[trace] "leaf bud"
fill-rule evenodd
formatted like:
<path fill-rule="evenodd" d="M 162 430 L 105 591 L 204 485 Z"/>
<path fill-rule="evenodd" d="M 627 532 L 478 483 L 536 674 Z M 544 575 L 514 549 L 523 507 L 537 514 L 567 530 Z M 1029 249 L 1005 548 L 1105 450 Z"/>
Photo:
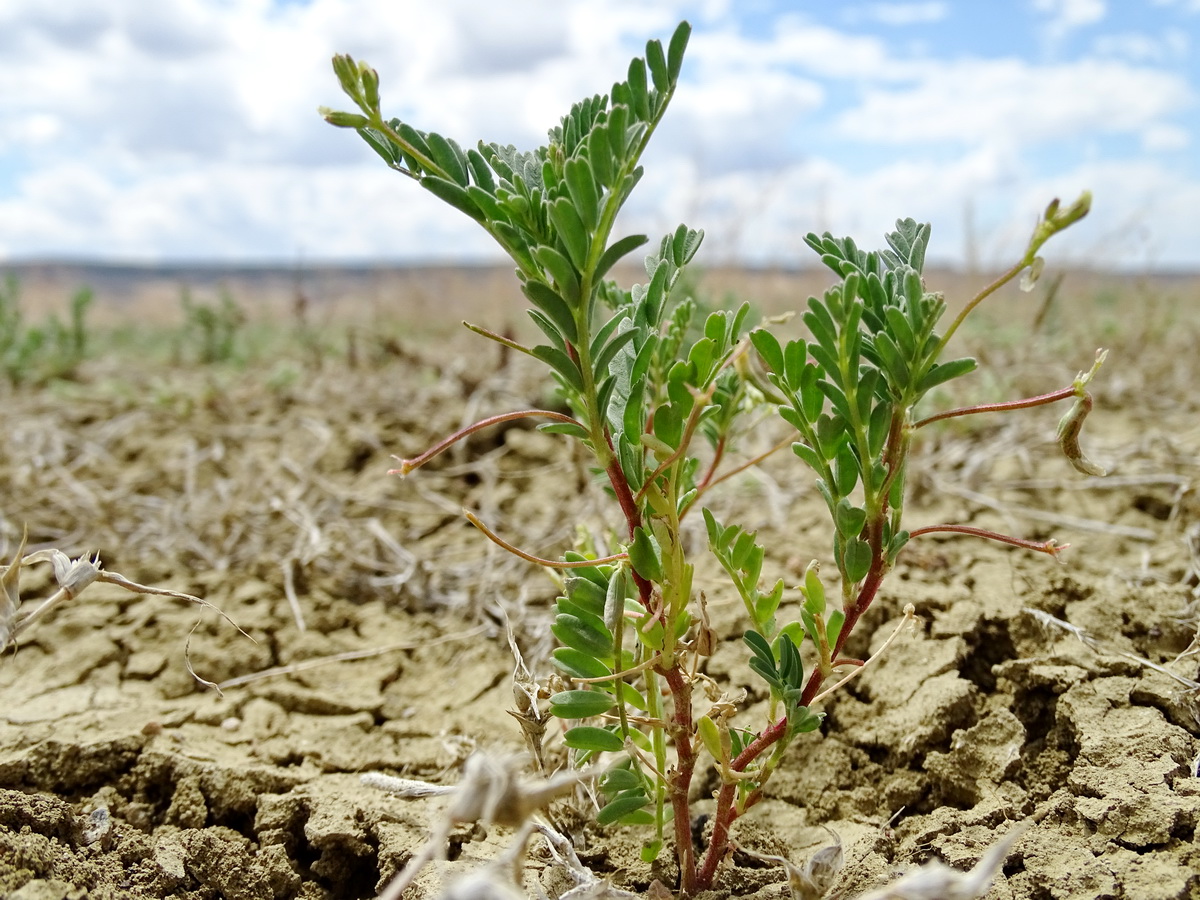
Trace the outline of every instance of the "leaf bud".
<path fill-rule="evenodd" d="M 722 761 L 726 758 L 723 754 L 719 728 L 710 716 L 704 715 L 697 720 L 697 733 L 702 743 L 715 760 Z"/>
<path fill-rule="evenodd" d="M 368 108 L 377 111 L 380 103 L 379 92 L 379 77 L 377 71 L 361 61 L 358 67 L 363 87 L 363 97 Z"/>
<path fill-rule="evenodd" d="M 369 120 L 362 115 L 340 111 L 336 111 L 322 106 L 318 111 L 330 125 L 343 128 L 366 128 L 369 124 Z"/>
<path fill-rule="evenodd" d="M 360 95 L 360 88 L 359 69 L 354 59 L 349 54 L 336 54 L 332 61 L 334 71 L 344 91 L 353 98 L 358 99 Z"/>

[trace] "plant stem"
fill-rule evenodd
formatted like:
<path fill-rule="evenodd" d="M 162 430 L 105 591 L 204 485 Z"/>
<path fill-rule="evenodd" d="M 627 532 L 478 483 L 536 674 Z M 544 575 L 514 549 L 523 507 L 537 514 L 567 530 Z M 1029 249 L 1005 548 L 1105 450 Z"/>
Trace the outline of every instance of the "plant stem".
<path fill-rule="evenodd" d="M 1053 539 L 1041 542 L 1020 538 L 973 526 L 950 524 L 940 524 L 916 529 L 909 533 L 911 538 L 934 533 L 951 533 L 964 534 L 1004 543 L 1021 548 L 1043 553 L 1057 558 L 1059 553 L 1068 548 L 1069 544 L 1057 544 Z"/>
<path fill-rule="evenodd" d="M 1023 259 L 982 290 L 965 306 L 952 323 L 929 358 L 933 360 L 939 359 L 945 347 L 958 328 L 970 313 L 985 299 L 1018 275 L 1029 265 L 1029 261 Z"/>
<path fill-rule="evenodd" d="M 501 414 L 486 418 L 453 433 L 418 456 L 410 459 L 398 459 L 400 467 L 388 471 L 388 475 L 395 474 L 405 476 L 440 454 L 459 441 L 480 430 L 498 424 L 523 418 L 541 417 L 554 419 L 556 421 L 578 425 L 578 421 L 567 415 L 549 410 L 530 409 Z"/>
<path fill-rule="evenodd" d="M 968 415 L 980 413 L 1009 411 L 1046 405 L 1076 396 L 1078 391 L 1073 385 L 1049 393 L 1028 398 L 991 404 L 983 404 L 949 410 L 918 421 L 911 427 L 915 430 L 938 421 Z"/>
<path fill-rule="evenodd" d="M 617 561 L 627 559 L 629 555 L 624 552 L 596 559 L 586 559 L 578 561 L 573 561 L 552 560 L 535 556 L 524 551 L 501 538 L 476 516 L 471 512 L 464 509 L 464 515 L 466 519 L 492 541 L 502 548 L 524 560 L 547 567 L 559 569 L 584 568 Z"/>
<path fill-rule="evenodd" d="M 689 791 L 697 757 L 696 749 L 692 746 L 693 720 L 691 697 L 692 685 L 678 663 L 662 673 L 672 694 L 673 710 L 670 727 L 677 754 L 676 769 L 669 781 L 670 798 L 673 808 L 676 851 L 681 874 L 681 892 L 688 896 L 697 889 L 697 877 L 694 852 L 691 840 Z"/>

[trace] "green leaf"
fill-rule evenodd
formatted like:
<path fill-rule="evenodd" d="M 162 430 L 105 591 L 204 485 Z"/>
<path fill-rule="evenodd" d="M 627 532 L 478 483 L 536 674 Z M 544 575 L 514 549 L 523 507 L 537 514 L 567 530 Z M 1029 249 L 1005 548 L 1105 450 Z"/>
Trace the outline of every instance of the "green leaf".
<path fill-rule="evenodd" d="M 888 333 L 895 341 L 897 345 L 902 352 L 905 359 L 914 359 L 917 351 L 915 335 L 907 318 L 899 308 L 893 306 L 887 308 L 885 312 L 888 328 Z"/>
<path fill-rule="evenodd" d="M 577 726 L 566 731 L 563 736 L 563 742 L 568 747 L 579 750 L 603 752 L 618 752 L 623 749 L 624 744 L 620 736 L 610 730 L 594 726 Z"/>
<path fill-rule="evenodd" d="M 580 301 L 580 286 L 578 276 L 570 261 L 554 248 L 544 245 L 539 245 L 533 252 L 536 259 L 552 277 L 559 292 L 570 308 L 577 306 Z"/>
<path fill-rule="evenodd" d="M 425 135 L 407 123 L 396 123 L 391 126 L 399 137 L 428 159 L 436 161 L 435 156 L 429 144 L 426 140 Z"/>
<path fill-rule="evenodd" d="M 636 573 L 649 581 L 657 583 L 662 581 L 663 576 L 661 550 L 657 542 L 645 527 L 639 526 L 635 529 L 634 538 L 628 548 L 630 562 Z"/>
<path fill-rule="evenodd" d="M 615 701 L 612 695 L 597 690 L 568 690 L 553 694 L 549 699 L 549 710 L 552 715 L 564 719 L 583 719 L 602 714 L 615 707 Z"/>
<path fill-rule="evenodd" d="M 607 127 L 610 145 L 614 159 L 614 165 L 618 167 L 625 161 L 627 154 L 626 134 L 629 114 L 630 110 L 628 106 L 618 102 L 616 95 L 616 86 L 614 86 L 613 97 L 613 105 L 609 112 Z"/>
<path fill-rule="evenodd" d="M 403 160 L 403 156 L 401 151 L 389 137 L 373 129 L 362 128 L 357 131 L 359 135 L 390 167 L 399 168 Z"/>
<path fill-rule="evenodd" d="M 629 326 L 612 337 L 595 358 L 595 371 L 600 374 L 607 374 L 611 363 L 619 351 L 633 340 L 637 335 L 637 330 L 630 324 Z"/>
<path fill-rule="evenodd" d="M 857 409 L 859 421 L 865 425 L 869 422 L 877 385 L 879 381 L 880 374 L 877 369 L 869 367 L 860 371 L 860 376 L 856 395 Z"/>
<path fill-rule="evenodd" d="M 568 189 L 575 208 L 584 226 L 589 233 L 594 232 L 599 222 L 599 198 L 591 167 L 586 159 L 579 157 L 573 157 L 565 162 L 565 176 Z"/>
<path fill-rule="evenodd" d="M 867 576 L 872 562 L 872 553 L 869 544 L 863 540 L 856 538 L 846 542 L 844 558 L 845 576 L 850 583 L 857 583 Z"/>
<path fill-rule="evenodd" d="M 504 220 L 508 217 L 505 212 L 492 194 L 473 184 L 468 186 L 466 190 L 468 195 L 484 214 L 485 218 L 490 221 L 495 220 Z"/>
<path fill-rule="evenodd" d="M 677 511 L 681 517 L 685 511 L 694 501 L 699 494 L 699 488 L 692 488 L 680 496 L 677 507 Z"/>
<path fill-rule="evenodd" d="M 784 362 L 783 373 L 785 384 L 794 392 L 801 389 L 804 378 L 808 356 L 808 346 L 804 340 L 795 340 L 788 343 L 784 351 Z"/>
<path fill-rule="evenodd" d="M 467 158 L 457 143 L 439 134 L 431 132 L 425 136 L 433 159 L 449 178 L 461 188 L 465 189 L 468 184 Z"/>
<path fill-rule="evenodd" d="M 655 89 L 664 95 L 670 90 L 671 80 L 666 58 L 661 41 L 657 40 L 652 40 L 647 43 L 646 52 L 646 58 L 650 71 Z"/>
<path fill-rule="evenodd" d="M 742 532 L 737 538 L 730 553 L 730 560 L 731 564 L 734 569 L 742 569 L 755 546 L 755 534 Z"/>
<path fill-rule="evenodd" d="M 750 334 L 750 340 L 755 349 L 771 371 L 783 378 L 785 373 L 783 349 L 778 339 L 772 334 L 764 329 L 754 329 Z"/>
<path fill-rule="evenodd" d="M 667 56 L 669 79 L 673 85 L 679 77 L 685 52 L 691 32 L 691 25 L 686 21 L 682 21 L 670 39 Z"/>
<path fill-rule="evenodd" d="M 978 364 L 974 358 L 961 358 L 934 365 L 917 384 L 916 391 L 918 395 L 922 395 L 936 386 L 973 371 Z"/>
<path fill-rule="evenodd" d="M 809 346 L 809 352 L 813 359 L 821 368 L 826 376 L 830 378 L 839 378 L 840 374 L 837 351 L 831 350 L 821 343 L 816 343 Z"/>
<path fill-rule="evenodd" d="M 769 681 L 773 682 L 777 679 L 775 658 L 770 645 L 764 636 L 753 630 L 748 630 L 743 636 L 743 640 L 751 649 L 753 656 L 749 662 L 752 668 Z"/>
<path fill-rule="evenodd" d="M 604 663 L 595 657 L 572 647 L 559 647 L 552 653 L 554 665 L 569 676 L 580 678 L 601 678 L 612 674 L 612 670 Z"/>
<path fill-rule="evenodd" d="M 824 717 L 824 713 L 816 714 L 812 713 L 806 706 L 795 706 L 789 713 L 788 717 L 789 731 L 793 733 L 805 733 L 815 731 L 820 725 Z"/>
<path fill-rule="evenodd" d="M 852 492 L 858 480 L 859 474 L 859 464 L 848 442 L 842 444 L 837 452 L 834 472 L 837 491 L 839 497 L 846 497 Z"/>
<path fill-rule="evenodd" d="M 610 797 L 622 792 L 640 788 L 642 786 L 642 782 L 638 775 L 629 768 L 615 767 L 606 772 L 599 781 L 600 790 Z"/>
<path fill-rule="evenodd" d="M 810 310 L 804 314 L 803 320 L 817 342 L 822 347 L 835 358 L 837 353 L 837 329 L 825 303 L 812 297 L 809 302 Z"/>
<path fill-rule="evenodd" d="M 807 568 L 805 572 L 805 583 L 803 587 L 803 592 L 805 599 L 805 607 L 815 615 L 823 614 L 826 604 L 826 597 L 824 587 L 819 575 L 819 564 L 814 560 Z"/>
<path fill-rule="evenodd" d="M 818 642 L 817 631 L 817 627 L 815 616 L 805 607 L 800 610 L 801 621 L 805 632 L 814 644 Z"/>
<path fill-rule="evenodd" d="M 878 403 L 872 411 L 868 426 L 868 437 L 869 451 L 873 460 L 879 458 L 890 430 L 892 410 L 892 405 L 888 403 Z"/>
<path fill-rule="evenodd" d="M 532 349 L 532 354 L 549 365 L 563 377 L 567 384 L 580 393 L 584 392 L 584 384 L 577 363 L 559 348 L 540 344 Z"/>
<path fill-rule="evenodd" d="M 575 321 L 567 302 L 550 287 L 539 281 L 530 279 L 523 283 L 522 290 L 526 297 L 548 316 L 566 341 L 573 344 L 578 340 Z"/>
<path fill-rule="evenodd" d="M 701 511 L 704 519 L 708 536 L 710 547 L 716 554 L 723 549 L 721 539 L 722 531 L 722 527 L 718 521 L 708 508 L 704 507 Z"/>
<path fill-rule="evenodd" d="M 619 824 L 626 825 L 652 825 L 656 821 L 653 815 L 647 810 L 638 810 L 633 813 L 623 817 L 619 820 Z M 656 860 L 663 847 L 663 840 L 655 839 L 644 845 L 639 854 L 642 861 L 648 864 Z"/>
<path fill-rule="evenodd" d="M 612 147 L 608 139 L 607 128 L 598 126 L 593 129 L 588 137 L 588 157 L 596 182 L 605 187 L 611 187 L 615 177 L 614 161 Z"/>
<path fill-rule="evenodd" d="M 830 615 L 826 624 L 827 640 L 831 648 L 835 646 L 845 620 L 845 613 L 841 610 L 834 610 Z"/>
<path fill-rule="evenodd" d="M 594 359 L 608 340 L 624 322 L 629 321 L 629 317 L 625 311 L 618 311 L 594 333 L 590 347 L 590 353 Z"/>
<path fill-rule="evenodd" d="M 583 271 L 586 267 L 590 240 L 586 229 L 578 211 L 570 199 L 566 197 L 560 197 L 549 206 L 549 211 L 559 236 L 567 250 L 572 264 L 577 271 Z"/>
<path fill-rule="evenodd" d="M 866 521 L 866 512 L 863 508 L 852 506 L 849 500 L 844 498 L 838 504 L 836 512 L 836 526 L 840 534 L 846 538 L 857 537 L 861 532 Z"/>
<path fill-rule="evenodd" d="M 626 682 L 620 682 L 618 685 L 618 691 L 619 701 L 640 711 L 646 711 L 648 707 L 647 699 L 632 685 Z"/>
<path fill-rule="evenodd" d="M 542 332 L 552 341 L 554 346 L 563 351 L 566 352 L 567 345 L 558 327 L 544 314 L 540 311 L 535 309 L 527 309 L 526 312 Z"/>
<path fill-rule="evenodd" d="M 826 397 L 839 417 L 848 423 L 852 418 L 851 410 L 847 397 L 841 388 L 829 381 L 822 379 L 817 382 L 817 386 Z"/>
<path fill-rule="evenodd" d="M 681 224 L 675 233 L 672 245 L 672 253 L 674 261 L 677 267 L 681 268 L 691 262 L 702 242 L 704 237 L 704 231 L 700 229 L 692 230 Z"/>
<path fill-rule="evenodd" d="M 599 260 L 594 277 L 597 280 L 603 278 L 616 262 L 629 253 L 646 243 L 649 238 L 645 235 L 630 235 L 620 239 L 609 246 Z"/>
<path fill-rule="evenodd" d="M 794 621 L 784 626 L 777 637 L 777 641 L 784 635 L 788 635 L 793 642 L 798 648 L 803 641 L 805 634 L 804 628 L 801 622 Z"/>
<path fill-rule="evenodd" d="M 649 804 L 649 797 L 639 788 L 621 794 L 598 811 L 596 818 L 597 824 L 606 825 L 614 823 L 625 816 Z"/>
<path fill-rule="evenodd" d="M 474 183 L 481 190 L 489 194 L 495 194 L 495 184 L 491 169 L 482 155 L 476 148 L 467 149 L 467 160 Z"/>
<path fill-rule="evenodd" d="M 479 222 L 487 221 L 484 214 L 465 189 L 457 184 L 435 175 L 426 175 L 421 178 L 421 185 L 440 199 Z"/>
<path fill-rule="evenodd" d="M 610 375 L 600 380 L 600 384 L 597 390 L 597 407 L 601 417 L 605 417 L 612 397 L 615 390 L 617 380 L 615 375 Z"/>
<path fill-rule="evenodd" d="M 739 567 L 745 572 L 745 584 L 755 590 L 760 579 L 765 552 L 761 545 L 755 544 L 747 558 L 744 564 Z"/>
<path fill-rule="evenodd" d="M 825 463 L 821 456 L 809 446 L 800 442 L 796 442 L 792 444 L 792 451 L 815 471 L 820 472 L 824 470 Z"/>
<path fill-rule="evenodd" d="M 776 669 L 774 663 L 768 663 L 760 657 L 754 656 L 748 662 L 749 668 L 765 680 L 775 689 L 779 686 L 779 677 Z"/>
<path fill-rule="evenodd" d="M 632 110 L 642 122 L 650 119 L 650 111 L 645 60 L 636 57 L 630 64 L 628 72 L 627 82 L 629 87 Z"/>
<path fill-rule="evenodd" d="M 606 600 L 606 588 L 589 578 L 581 575 L 568 575 L 564 580 L 564 592 L 569 599 L 597 617 L 603 616 Z"/>
<path fill-rule="evenodd" d="M 804 685 L 804 671 L 797 645 L 789 632 L 785 631 L 779 635 L 777 640 L 780 662 L 780 677 L 785 686 L 802 689 Z"/>
<path fill-rule="evenodd" d="M 563 645 L 600 659 L 611 659 L 613 652 L 613 635 L 601 624 L 585 622 L 582 618 L 574 615 L 561 613 L 556 616 L 555 623 L 551 628 L 552 633 Z"/>

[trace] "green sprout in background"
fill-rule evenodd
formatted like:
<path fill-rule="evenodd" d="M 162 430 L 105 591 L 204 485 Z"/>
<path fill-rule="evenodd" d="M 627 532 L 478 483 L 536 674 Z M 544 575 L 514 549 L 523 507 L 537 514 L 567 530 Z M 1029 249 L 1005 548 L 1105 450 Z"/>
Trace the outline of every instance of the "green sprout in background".
<path fill-rule="evenodd" d="M 562 737 L 576 767 L 603 761 L 597 822 L 646 828 L 643 858 L 649 861 L 673 844 L 683 896 L 713 887 L 731 848 L 730 825 L 756 804 L 792 739 L 821 725 L 815 703 L 870 662 L 842 655 L 848 640 L 908 541 L 931 532 L 963 532 L 1055 555 L 1063 548 L 966 526 L 940 525 L 907 531 L 902 523 L 909 453 L 916 430 L 945 418 L 1075 400 L 1060 428 L 1060 443 L 1078 469 L 1100 475 L 1079 449 L 1077 434 L 1092 402 L 1086 388 L 1100 362 L 1066 388 L 1025 400 L 959 409 L 918 419 L 914 411 L 931 390 L 976 368 L 975 359 L 944 359 L 947 344 L 967 315 L 995 289 L 1023 274 L 1030 285 L 1042 269 L 1041 245 L 1088 213 L 1089 195 L 1064 208 L 1053 202 L 1038 222 L 1023 259 L 966 305 L 942 333 L 937 329 L 949 306 L 921 279 L 930 226 L 902 219 L 881 252 L 863 252 L 851 240 L 811 235 L 806 240 L 840 279 L 802 315 L 809 338 L 782 343 L 771 331 L 748 323 L 749 304 L 700 315 L 681 278 L 700 248 L 704 233 L 683 225 L 651 246 L 645 258 L 646 282 L 626 290 L 607 277 L 615 263 L 649 242 L 645 235 L 613 236 L 616 216 L 644 174 L 639 161 L 676 92 L 690 30 L 683 22 L 665 46 L 653 40 L 609 93 L 579 101 L 536 151 L 480 142 L 472 148 L 381 114 L 378 73 L 348 56 L 334 57 L 334 72 L 359 112 L 321 111 L 332 125 L 354 129 L 387 164 L 476 221 L 510 256 L 544 343 L 529 347 L 473 324 L 471 330 L 545 363 L 569 412 L 533 409 L 497 415 L 462 429 L 394 470 L 404 476 L 480 428 L 520 418 L 544 418 L 541 428 L 585 445 L 622 518 L 621 550 L 601 557 L 589 541 L 553 561 L 514 548 L 472 514 L 467 515 L 487 536 L 523 557 L 560 572 L 561 592 L 550 628 L 558 642 L 552 662 L 575 686 L 549 697 L 549 712 L 569 724 Z M 702 503 L 709 489 L 764 457 L 729 463 L 752 408 L 774 407 L 794 432 L 785 440 L 812 475 L 830 514 L 831 549 L 840 587 L 833 597 L 814 562 L 805 573 L 797 619 L 781 621 L 785 582 L 762 583 L 766 547 L 739 525 L 721 523 Z M 694 693 L 703 660 L 715 647 L 682 533 L 686 517 L 698 514 L 705 520 L 709 548 L 746 608 L 749 667 L 764 681 L 769 701 L 766 721 L 743 725 L 737 703 L 727 695 L 700 703 Z M 693 849 L 690 788 L 705 751 L 720 781 L 706 852 Z"/>

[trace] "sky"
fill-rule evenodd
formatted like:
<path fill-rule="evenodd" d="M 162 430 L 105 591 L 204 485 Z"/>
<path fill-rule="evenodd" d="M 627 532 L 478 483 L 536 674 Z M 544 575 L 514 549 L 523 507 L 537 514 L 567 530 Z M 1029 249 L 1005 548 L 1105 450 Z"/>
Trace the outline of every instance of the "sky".
<path fill-rule="evenodd" d="M 472 145 L 480 138 L 532 149 L 578 98 L 607 91 L 650 37 L 666 40 L 682 17 L 694 27 L 677 95 L 644 160 L 647 173 L 618 224 L 618 232 L 664 233 L 683 221 L 708 233 L 702 258 L 710 264 L 806 265 L 805 233 L 829 230 L 873 247 L 900 216 L 934 223 L 930 258 L 954 265 L 1000 266 L 1019 253 L 1040 209 L 1056 195 L 1068 202 L 1086 187 L 1095 195 L 1092 216 L 1046 249 L 1054 261 L 1134 270 L 1200 268 L 1200 0 L 923 0 L 919 2 L 720 0 L 437 0 L 4 0 L 0 5 L 0 262 L 62 259 L 132 263 L 203 262 L 243 264 L 502 261 L 499 250 L 477 226 L 383 164 L 355 134 L 323 123 L 316 107 L 349 108 L 329 65 L 333 53 L 348 52 L 378 69 L 385 113 Z"/>

